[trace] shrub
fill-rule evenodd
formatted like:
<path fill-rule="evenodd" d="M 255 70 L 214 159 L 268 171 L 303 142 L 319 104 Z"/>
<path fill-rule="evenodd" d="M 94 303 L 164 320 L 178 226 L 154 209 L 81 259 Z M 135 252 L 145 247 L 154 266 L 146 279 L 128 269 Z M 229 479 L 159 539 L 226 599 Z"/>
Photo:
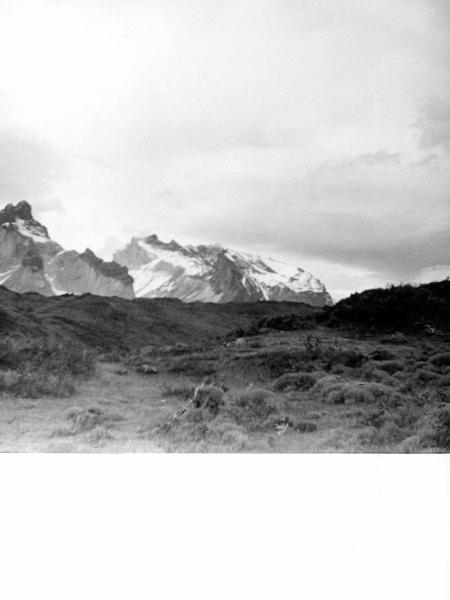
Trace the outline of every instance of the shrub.
<path fill-rule="evenodd" d="M 372 360 L 377 361 L 381 361 L 394 360 L 398 357 L 395 354 L 388 350 L 384 348 L 377 348 L 369 354 L 369 356 Z"/>
<path fill-rule="evenodd" d="M 91 375 L 95 369 L 94 353 L 76 342 L 58 342 L 51 340 L 41 340 L 30 338 L 6 338 L 3 342 L 0 354 L 0 362 L 14 368 L 22 369 L 27 364 L 40 369 L 55 373 L 67 373 L 73 375 Z"/>
<path fill-rule="evenodd" d="M 428 384 L 437 380 L 438 376 L 437 374 L 431 371 L 424 369 L 418 369 L 413 378 L 414 382 L 419 385 L 424 385 Z"/>
<path fill-rule="evenodd" d="M 106 441 L 113 439 L 113 436 L 109 430 L 101 425 L 95 427 L 87 433 L 87 442 L 96 445 L 101 444 Z"/>
<path fill-rule="evenodd" d="M 408 340 L 404 334 L 400 332 L 395 332 L 395 333 L 385 336 L 379 341 L 383 344 L 396 344 L 400 345 L 407 344 Z"/>
<path fill-rule="evenodd" d="M 425 325 L 441 328 L 449 324 L 450 286 L 450 281 L 443 281 L 418 286 L 408 285 L 393 286 L 386 289 L 375 289 L 353 294 L 349 297 L 342 300 L 326 311 L 326 316 L 333 320 L 333 324 L 350 324 L 374 331 L 405 331 L 414 329 L 423 331 Z M 388 343 L 394 343 L 394 339 L 388 339 Z"/>
<path fill-rule="evenodd" d="M 46 395 L 64 397 L 70 396 L 75 390 L 72 377 L 61 373 L 54 374 L 39 370 L 35 371 L 28 370 L 24 372 L 9 369 L 0 373 L 0 391 L 9 392 L 21 397 L 34 398 L 38 398 Z"/>
<path fill-rule="evenodd" d="M 206 408 L 217 412 L 224 403 L 224 391 L 220 388 L 213 385 L 201 385 L 196 388 L 193 397 L 192 403 L 195 408 Z"/>
<path fill-rule="evenodd" d="M 214 361 L 201 359 L 196 357 L 181 356 L 173 359 L 168 366 L 168 371 L 172 373 L 183 373 L 189 375 L 196 376 L 211 375 L 216 373 L 217 365 Z"/>
<path fill-rule="evenodd" d="M 445 408 L 439 411 L 437 415 L 437 419 L 432 437 L 432 441 L 434 441 L 437 445 L 439 447 L 449 451 L 450 449 L 450 409 Z"/>
<path fill-rule="evenodd" d="M 403 365 L 400 361 L 396 360 L 385 360 L 387 361 L 382 361 L 378 362 L 377 367 L 391 375 L 399 371 L 403 370 Z"/>
<path fill-rule="evenodd" d="M 272 384 L 273 388 L 278 391 L 288 391 L 301 390 L 303 391 L 308 390 L 313 387 L 318 377 L 310 373 L 299 372 L 297 373 L 291 373 L 285 374 L 277 378 Z"/>
<path fill-rule="evenodd" d="M 278 429 L 292 427 L 294 423 L 293 419 L 289 415 L 273 413 L 265 421 L 264 425 L 269 428 L 274 428 Z"/>
<path fill-rule="evenodd" d="M 102 408 L 95 406 L 86 408 L 76 407 L 69 410 L 66 415 L 66 419 L 71 423 L 71 431 L 73 435 L 94 429 L 96 427 L 114 423 L 123 419 L 121 415 L 111 412 L 105 412 Z"/>
<path fill-rule="evenodd" d="M 335 365 L 341 365 L 352 368 L 359 368 L 367 358 L 358 348 L 343 348 L 329 347 L 323 350 L 322 355 L 328 370 L 332 368 Z"/>
<path fill-rule="evenodd" d="M 429 362 L 438 367 L 445 367 L 450 366 L 450 352 L 444 352 L 446 353 L 442 353 L 436 354 L 429 359 Z"/>
<path fill-rule="evenodd" d="M 218 443 L 221 449 L 225 449 L 229 452 L 234 452 L 241 451 L 247 448 L 249 443 L 249 439 L 247 434 L 245 428 L 228 419 L 218 417 L 209 424 L 208 433 L 212 441 Z"/>
<path fill-rule="evenodd" d="M 312 396 L 317 398 L 322 401 L 333 404 L 360 403 L 386 402 L 395 403 L 405 399 L 394 389 L 389 386 L 373 382 L 359 381 L 355 381 L 347 382 L 336 376 L 329 376 L 320 379 L 311 390 Z"/>
<path fill-rule="evenodd" d="M 398 382 L 390 375 L 385 371 L 378 368 L 378 363 L 375 363 L 376 366 L 368 362 L 362 369 L 361 374 L 367 381 L 372 381 L 383 384 L 391 386 L 395 386 Z"/>
<path fill-rule="evenodd" d="M 182 385 L 178 386 L 170 385 L 164 385 L 161 392 L 162 397 L 178 397 L 182 399 L 187 400 L 193 397 L 196 387 L 191 385 Z"/>
<path fill-rule="evenodd" d="M 278 350 L 270 351 L 260 355 L 259 364 L 268 371 L 269 375 L 276 378 L 284 374 L 299 371 L 299 366 L 310 360 L 314 360 L 311 356 L 307 355 L 307 352 L 297 349 L 295 350 Z"/>
<path fill-rule="evenodd" d="M 357 437 L 358 442 L 363 445 L 383 446 L 396 444 L 403 440 L 407 435 L 400 427 L 393 422 L 388 421 L 379 428 L 373 427 L 368 427 L 360 432 Z"/>
<path fill-rule="evenodd" d="M 307 433 L 317 431 L 318 427 L 316 423 L 309 421 L 295 421 L 293 425 L 293 429 L 298 432 L 305 433 Z"/>
<path fill-rule="evenodd" d="M 440 377 L 437 381 L 437 385 L 440 387 L 450 387 L 450 374 L 446 375 L 444 375 Z"/>
<path fill-rule="evenodd" d="M 249 389 L 237 394 L 234 399 L 234 404 L 239 407 L 252 416 L 257 417 L 266 417 L 276 411 L 275 401 L 276 397 L 273 393 L 265 389 L 257 389 Z"/>
<path fill-rule="evenodd" d="M 307 315 L 303 316 L 294 314 L 287 314 L 289 315 L 284 315 L 268 317 L 264 317 L 251 326 L 247 331 L 237 330 L 234 335 L 240 333 L 243 335 L 252 336 L 268 330 L 285 331 L 308 330 L 316 326 L 314 315 Z"/>

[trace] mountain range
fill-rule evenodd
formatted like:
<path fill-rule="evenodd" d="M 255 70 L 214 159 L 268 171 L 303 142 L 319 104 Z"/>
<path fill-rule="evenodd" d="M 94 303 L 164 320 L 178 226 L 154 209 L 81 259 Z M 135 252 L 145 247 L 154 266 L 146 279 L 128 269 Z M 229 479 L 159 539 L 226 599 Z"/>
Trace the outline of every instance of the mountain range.
<path fill-rule="evenodd" d="M 47 228 L 33 218 L 31 205 L 23 200 L 16 205 L 8 204 L 0 213 L 0 284 L 18 293 L 33 292 L 46 296 L 89 293 L 102 296 L 116 296 L 124 298 L 143 297 L 147 298 L 166 297 L 178 298 L 186 302 L 212 302 L 293 301 L 318 306 L 330 305 L 333 301 L 322 282 L 302 269 L 274 260 L 231 250 L 218 245 L 181 245 L 173 240 L 165 244 L 155 234 L 142 238 L 133 237 L 125 247 L 115 252 L 113 261 L 107 262 L 98 257 L 88 248 L 82 254 L 74 250 L 66 250 L 50 238 Z"/>

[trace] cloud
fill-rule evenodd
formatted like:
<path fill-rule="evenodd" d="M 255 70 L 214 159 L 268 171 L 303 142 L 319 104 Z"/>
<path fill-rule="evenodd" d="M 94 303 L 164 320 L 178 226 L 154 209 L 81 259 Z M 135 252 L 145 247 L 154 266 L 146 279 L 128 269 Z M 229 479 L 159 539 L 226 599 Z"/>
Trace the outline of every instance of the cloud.
<path fill-rule="evenodd" d="M 28 134 L 22 133 L 16 133 L 6 130 L 0 130 L 0 202 L 14 202 L 22 200 L 38 201 L 43 204 L 56 206 L 53 194 L 56 185 L 67 178 L 68 174 L 67 162 L 60 153 L 55 150 L 47 143 L 43 142 Z"/>
<path fill-rule="evenodd" d="M 445 265 L 438 265 L 431 267 L 426 268 L 421 270 L 418 274 L 415 279 L 415 283 L 428 283 L 434 281 L 440 281 L 445 279 L 450 278 L 450 264 Z"/>
<path fill-rule="evenodd" d="M 434 153 L 431 153 L 420 159 L 415 161 L 410 162 L 410 166 L 413 168 L 425 169 L 435 173 L 440 171 L 440 160 L 438 155 Z"/>
<path fill-rule="evenodd" d="M 34 209 L 38 212 L 43 213 L 53 212 L 58 213 L 62 213 L 66 212 L 66 211 L 60 198 L 56 196 L 52 196 L 48 198 L 42 198 L 37 201 L 33 205 Z"/>
<path fill-rule="evenodd" d="M 193 241 L 220 242 L 252 251 L 274 253 L 313 267 L 339 291 L 415 276 L 420 269 L 447 263 L 450 173 L 449 131 L 450 49 L 448 0 L 378 0 L 372 3 L 355 0 L 255 0 L 219 2 L 205 0 L 89 1 L 23 0 L 0 9 L 2 87 L 0 115 L 9 128 L 0 134 L 0 201 L 31 200 L 56 239 L 69 248 L 101 247 L 106 236 L 124 237 L 146 231 Z M 102 250 L 109 254 L 116 240 L 110 238 Z"/>
<path fill-rule="evenodd" d="M 412 125 L 420 131 L 419 144 L 422 149 L 443 148 L 445 151 L 450 152 L 450 96 L 445 99 L 435 99 L 422 108 L 421 115 L 417 122 Z"/>
<path fill-rule="evenodd" d="M 377 152 L 364 154 L 347 161 L 338 164 L 337 168 L 341 170 L 348 168 L 349 169 L 364 167 L 374 167 L 380 165 L 400 165 L 401 153 L 393 153 L 382 150 L 378 150 Z"/>
<path fill-rule="evenodd" d="M 222 182 L 220 190 L 215 193 L 215 204 L 207 202 L 214 190 L 211 185 L 198 185 L 193 189 L 185 190 L 184 209 L 191 217 L 184 229 L 193 236 L 214 239 L 241 246 L 266 247 L 280 254 L 298 255 L 299 259 L 320 259 L 336 266 L 345 265 L 371 272 L 375 278 L 383 276 L 387 280 L 410 279 L 420 269 L 434 264 L 445 263 L 449 260 L 450 219 L 448 202 L 449 172 L 447 162 L 442 173 L 432 173 L 423 169 L 412 170 L 407 161 L 401 162 L 399 156 L 380 151 L 368 156 L 356 156 L 340 163 L 323 165 L 302 177 L 272 181 L 269 173 L 264 180 L 231 178 Z M 195 199 L 190 205 L 186 197 Z"/>

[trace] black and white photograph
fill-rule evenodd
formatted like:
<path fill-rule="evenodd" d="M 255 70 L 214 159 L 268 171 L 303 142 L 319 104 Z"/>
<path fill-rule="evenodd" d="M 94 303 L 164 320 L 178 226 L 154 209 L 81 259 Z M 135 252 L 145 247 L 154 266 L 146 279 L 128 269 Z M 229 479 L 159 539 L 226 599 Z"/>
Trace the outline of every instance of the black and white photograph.
<path fill-rule="evenodd" d="M 450 587 L 450 0 L 0 0 L 0 600 L 449 600 Z"/>
<path fill-rule="evenodd" d="M 342 0 L 144 1 L 5 1 L 0 2 L 0 335 L 0 451 L 20 453 L 447 453 L 450 449 L 450 248 L 449 241 L 450 139 L 450 6 L 446 0 L 346 1 Z"/>

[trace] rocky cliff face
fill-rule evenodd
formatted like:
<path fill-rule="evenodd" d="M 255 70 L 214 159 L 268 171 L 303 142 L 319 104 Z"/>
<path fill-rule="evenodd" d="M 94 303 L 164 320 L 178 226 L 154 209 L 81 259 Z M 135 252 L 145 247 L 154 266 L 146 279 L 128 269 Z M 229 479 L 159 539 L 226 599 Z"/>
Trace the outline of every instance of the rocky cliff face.
<path fill-rule="evenodd" d="M 331 305 L 332 300 L 324 285 L 310 274 L 299 268 L 277 261 L 237 252 L 218 246 L 182 246 L 175 241 L 164 243 L 154 234 L 146 238 L 133 238 L 127 246 L 114 254 L 114 261 L 129 268 L 134 281 L 135 294 L 139 297 L 175 297 L 188 302 L 202 301 L 215 302 L 241 302 L 267 300 L 302 302 L 316 306 Z"/>
<path fill-rule="evenodd" d="M 48 230 L 33 218 L 31 207 L 28 203 L 23 201 L 16 205 L 8 204 L 0 213 L 0 284 L 16 292 L 36 292 L 46 296 L 68 293 L 80 294 L 89 293 L 107 296 L 134 297 L 132 278 L 128 274 L 127 269 L 115 263 L 108 263 L 100 260 L 90 249 L 81 254 L 74 251 L 66 251 L 49 237 Z"/>

